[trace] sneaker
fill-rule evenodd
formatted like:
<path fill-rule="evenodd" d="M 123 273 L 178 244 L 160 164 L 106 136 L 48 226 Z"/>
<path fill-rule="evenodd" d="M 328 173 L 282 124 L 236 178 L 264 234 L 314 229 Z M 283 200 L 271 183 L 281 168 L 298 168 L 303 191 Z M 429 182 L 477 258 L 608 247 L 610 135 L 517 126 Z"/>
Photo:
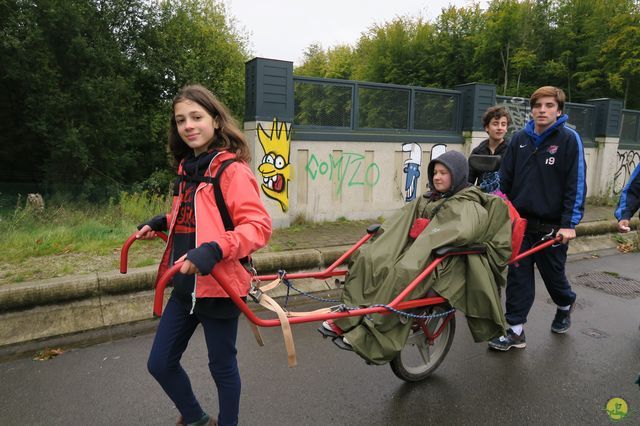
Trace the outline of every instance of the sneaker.
<path fill-rule="evenodd" d="M 334 332 L 337 335 L 342 335 L 343 333 L 342 329 L 332 320 L 326 320 L 322 322 L 322 327 L 326 330 Z"/>
<path fill-rule="evenodd" d="M 516 348 L 525 348 L 526 346 L 525 334 L 523 330 L 521 335 L 517 335 L 509 328 L 506 335 L 495 338 L 488 342 L 489 348 L 500 351 L 507 351 L 513 347 Z"/>
<path fill-rule="evenodd" d="M 334 344 L 340 348 L 340 349 L 349 351 L 353 351 L 353 348 L 349 341 L 348 341 L 346 337 L 342 337 L 340 336 L 333 339 L 332 340 Z"/>
<path fill-rule="evenodd" d="M 202 419 L 195 423 L 191 423 L 188 425 L 198 425 L 202 424 L 204 426 L 217 426 L 217 422 L 218 421 L 206 414 L 204 415 Z M 180 416 L 177 421 L 176 426 L 185 426 L 184 417 Z"/>
<path fill-rule="evenodd" d="M 571 325 L 571 313 L 573 312 L 575 305 L 575 300 L 571 305 L 570 310 L 563 310 L 557 309 L 554 319 L 551 326 L 551 331 L 555 333 L 561 334 L 567 332 Z"/>
<path fill-rule="evenodd" d="M 324 337 L 334 338 L 338 337 L 342 335 L 342 330 L 331 320 L 327 320 L 322 322 L 322 323 L 318 330 Z"/>

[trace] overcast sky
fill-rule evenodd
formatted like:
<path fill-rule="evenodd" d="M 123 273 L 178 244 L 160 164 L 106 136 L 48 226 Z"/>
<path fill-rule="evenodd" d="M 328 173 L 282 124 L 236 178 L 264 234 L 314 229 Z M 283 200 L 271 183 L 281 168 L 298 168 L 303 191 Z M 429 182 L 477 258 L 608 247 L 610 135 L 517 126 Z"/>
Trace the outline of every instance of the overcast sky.
<path fill-rule="evenodd" d="M 438 16 L 443 8 L 451 4 L 459 7 L 473 4 L 471 0 L 332 0 L 307 1 L 303 0 L 224 0 L 228 14 L 236 19 L 238 28 L 248 35 L 253 56 L 292 61 L 297 65 L 301 63 L 304 52 L 309 45 L 316 42 L 320 43 L 324 49 L 340 44 L 349 44 L 354 46 L 362 33 L 375 24 L 382 24 L 398 16 L 422 17 L 431 20 Z M 487 1 L 479 1 L 482 8 L 486 8 Z"/>

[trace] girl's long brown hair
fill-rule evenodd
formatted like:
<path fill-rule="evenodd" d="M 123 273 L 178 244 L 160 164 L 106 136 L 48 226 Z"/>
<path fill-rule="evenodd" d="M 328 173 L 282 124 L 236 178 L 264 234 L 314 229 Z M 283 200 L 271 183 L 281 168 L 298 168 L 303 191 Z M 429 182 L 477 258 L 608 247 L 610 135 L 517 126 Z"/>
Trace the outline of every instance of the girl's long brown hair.
<path fill-rule="evenodd" d="M 178 102 L 189 100 L 198 104 L 204 108 L 219 124 L 219 128 L 215 130 L 213 139 L 207 148 L 227 150 L 236 154 L 237 159 L 249 163 L 251 158 L 248 144 L 243 133 L 239 128 L 235 120 L 226 107 L 206 88 L 200 85 L 190 85 L 182 87 L 173 100 L 168 137 L 168 146 L 176 165 L 192 151 L 179 135 L 175 118 L 175 106 Z"/>

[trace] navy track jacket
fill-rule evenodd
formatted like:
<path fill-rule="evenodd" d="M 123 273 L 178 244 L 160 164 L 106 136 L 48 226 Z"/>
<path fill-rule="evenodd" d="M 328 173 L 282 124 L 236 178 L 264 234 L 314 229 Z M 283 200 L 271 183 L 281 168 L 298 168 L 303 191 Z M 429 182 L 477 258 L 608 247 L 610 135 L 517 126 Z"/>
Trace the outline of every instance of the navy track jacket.
<path fill-rule="evenodd" d="M 554 124 L 538 136 L 534 131 L 534 120 L 529 121 L 525 127 L 513 136 L 502 159 L 500 171 L 501 190 L 508 198 L 523 217 L 550 224 L 556 224 L 563 228 L 574 228 L 583 217 L 586 192 L 586 165 L 582 140 L 576 131 L 565 126 L 568 116 L 563 114 Z"/>
<path fill-rule="evenodd" d="M 618 221 L 625 219 L 630 219 L 633 215 L 640 207 L 640 163 L 634 170 L 623 190 L 621 194 L 618 206 L 615 212 L 615 216 Z"/>

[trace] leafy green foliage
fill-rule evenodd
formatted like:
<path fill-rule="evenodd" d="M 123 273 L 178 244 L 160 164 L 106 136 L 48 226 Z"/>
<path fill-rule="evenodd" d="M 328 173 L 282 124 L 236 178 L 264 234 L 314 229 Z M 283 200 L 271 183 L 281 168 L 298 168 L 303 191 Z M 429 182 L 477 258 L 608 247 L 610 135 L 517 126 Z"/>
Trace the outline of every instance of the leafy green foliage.
<path fill-rule="evenodd" d="M 171 99 L 180 87 L 189 83 L 200 83 L 208 87 L 240 117 L 243 111 L 244 62 L 247 58 L 246 39 L 226 17 L 223 3 L 212 0 L 79 0 L 71 2 L 64 0 L 5 0 L 0 3 L 0 83 L 3 95 L 0 99 L 0 113 L 4 118 L 0 123 L 0 183 L 34 183 L 44 195 L 65 194 L 67 198 L 95 201 L 108 199 L 144 180 L 155 171 L 167 169 L 166 136 Z"/>

